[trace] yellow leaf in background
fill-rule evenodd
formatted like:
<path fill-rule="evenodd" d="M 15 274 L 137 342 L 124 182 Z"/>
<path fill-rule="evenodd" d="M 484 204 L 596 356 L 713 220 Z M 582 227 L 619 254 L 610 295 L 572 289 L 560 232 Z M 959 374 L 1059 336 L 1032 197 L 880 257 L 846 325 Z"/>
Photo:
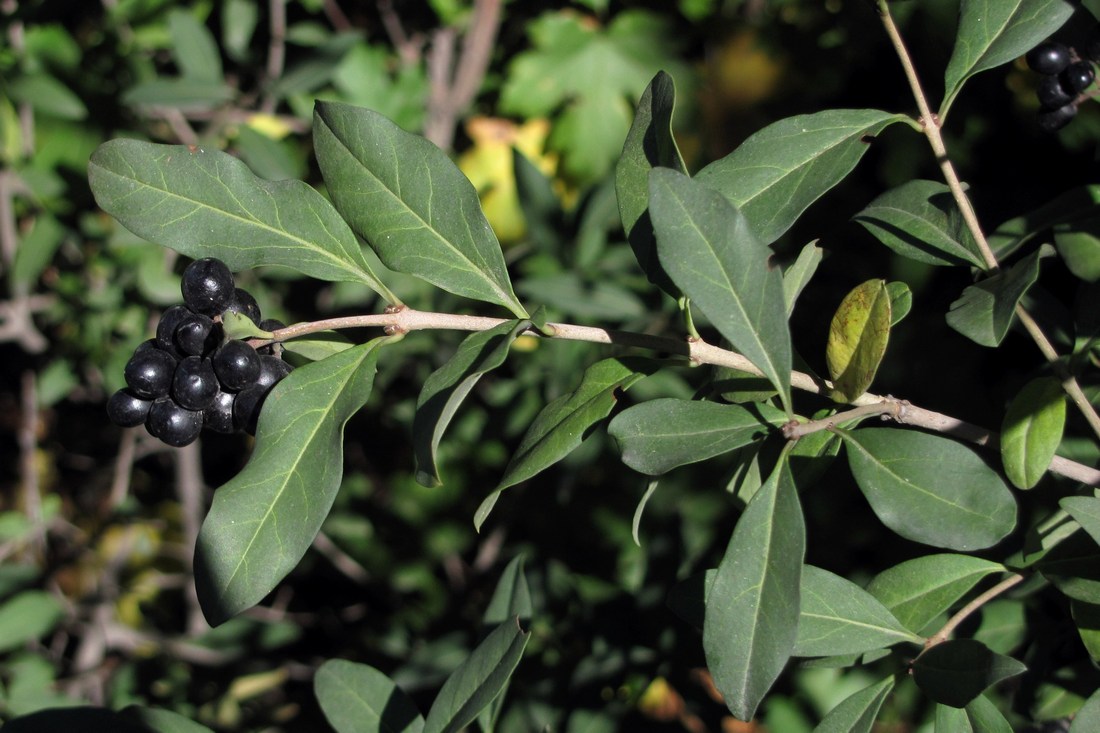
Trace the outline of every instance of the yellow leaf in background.
<path fill-rule="evenodd" d="M 738 32 L 717 48 L 708 61 L 707 70 L 710 86 L 724 105 L 736 108 L 748 108 L 760 103 L 777 92 L 782 75 L 786 70 L 784 61 L 764 48 L 760 43 L 755 32 L 750 30 Z"/>
<path fill-rule="evenodd" d="M 284 121 L 278 117 L 273 115 L 260 113 L 252 115 L 248 118 L 248 125 L 257 132 L 273 140 L 280 140 L 284 138 L 292 132 L 290 126 Z"/>
<path fill-rule="evenodd" d="M 499 240 L 504 244 L 517 242 L 525 235 L 526 226 L 518 199 L 512 161 L 512 147 L 516 148 L 547 176 L 553 176 L 557 163 L 556 156 L 545 153 L 545 143 L 550 131 L 550 121 L 544 118 L 531 119 L 521 125 L 500 118 L 474 117 L 466 123 L 466 131 L 474 145 L 459 157 L 458 166 L 478 190 L 484 212 Z"/>

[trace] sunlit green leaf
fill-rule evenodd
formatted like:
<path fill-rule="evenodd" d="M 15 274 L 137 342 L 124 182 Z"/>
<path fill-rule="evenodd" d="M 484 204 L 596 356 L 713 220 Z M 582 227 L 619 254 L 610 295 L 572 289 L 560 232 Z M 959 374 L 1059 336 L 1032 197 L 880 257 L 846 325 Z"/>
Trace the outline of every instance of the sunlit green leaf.
<path fill-rule="evenodd" d="M 912 306 L 912 291 L 906 283 L 899 281 L 891 281 L 886 284 L 886 289 L 891 302 L 891 326 L 895 325 L 901 321 L 909 312 Z"/>
<path fill-rule="evenodd" d="M 289 341 L 283 342 L 283 347 L 286 351 L 297 354 L 310 361 L 318 361 L 351 348 L 355 344 L 337 331 L 322 331 L 310 334 L 308 337 L 298 338 Z"/>
<path fill-rule="evenodd" d="M 1054 243 L 1059 255 L 1073 275 L 1088 282 L 1097 282 L 1100 278 L 1100 225 L 1100 219 L 1093 218 L 1082 222 L 1077 222 L 1072 225 L 1056 226 L 1054 230 Z"/>
<path fill-rule="evenodd" d="M 793 311 L 798 297 L 815 273 L 824 256 L 824 251 L 815 241 L 804 246 L 795 261 L 783 271 L 783 290 L 788 318 Z"/>
<path fill-rule="evenodd" d="M 1036 250 L 1006 271 L 994 275 L 966 288 L 959 299 L 952 303 L 946 316 L 947 324 L 980 345 L 993 347 L 999 345 L 1010 325 L 1018 302 L 1038 277 L 1040 252 Z"/>
<path fill-rule="evenodd" d="M 27 590 L 0 604 L 0 652 L 9 652 L 50 632 L 61 619 L 64 611 L 60 600 L 51 593 L 43 591 Z"/>
<path fill-rule="evenodd" d="M 1091 733 L 1091 731 L 1100 730 L 1100 689 L 1091 695 L 1076 714 L 1073 721 L 1070 726 L 1069 733 Z"/>
<path fill-rule="evenodd" d="M 1061 441 L 1066 417 L 1066 404 L 1060 380 L 1049 376 L 1030 381 L 1012 401 L 1003 419 L 1000 443 L 1001 455 L 1006 475 L 1013 484 L 1022 489 L 1032 489 L 1045 473 Z"/>
<path fill-rule="evenodd" d="M 987 688 L 997 682 L 1023 673 L 1028 668 L 1017 660 L 992 652 L 984 645 L 972 639 L 954 639 L 935 645 L 925 650 L 913 663 L 911 668 L 914 681 L 930 698 L 939 703 L 958 708 L 966 706 Z"/>
<path fill-rule="evenodd" d="M 1083 645 L 1094 662 L 1100 661 L 1100 604 L 1090 603 L 1074 599 L 1071 599 L 1070 605 L 1072 617 L 1077 629 Z"/>
<path fill-rule="evenodd" d="M 243 470 L 215 493 L 213 503 L 200 531 L 195 554 L 195 580 L 200 604 L 208 621 L 215 626 L 260 601 L 296 566 L 315 538 L 335 499 L 343 472 L 343 426 L 365 404 L 370 394 L 379 351 L 385 339 L 377 339 L 326 359 L 300 367 L 278 383 L 266 398 L 259 421 L 254 452 Z"/>
<path fill-rule="evenodd" d="M 377 732 L 382 733 L 420 733 L 424 726 L 424 720 L 415 705 L 393 681 L 380 671 L 367 665 L 336 659 L 323 663 L 314 675 L 314 689 L 317 700 L 328 722 L 337 733 Z"/>
<path fill-rule="evenodd" d="M 831 321 L 826 348 L 826 361 L 834 389 L 833 398 L 840 402 L 850 402 L 865 392 L 871 384 L 886 350 L 892 321 L 890 296 L 882 279 L 868 280 L 852 289 L 843 299 Z"/>
<path fill-rule="evenodd" d="M 528 315 L 513 292 L 500 245 L 482 211 L 476 190 L 443 151 L 422 137 L 405 132 L 389 120 L 372 111 L 334 102 L 317 102 L 314 118 L 314 143 L 318 162 L 335 205 L 358 235 L 365 239 L 388 268 L 421 278 L 455 294 L 502 305 L 520 317 Z"/>
<path fill-rule="evenodd" d="M 894 678 L 889 676 L 855 693 L 835 706 L 814 729 L 812 733 L 871 733 L 872 727 L 884 702 L 894 687 Z"/>

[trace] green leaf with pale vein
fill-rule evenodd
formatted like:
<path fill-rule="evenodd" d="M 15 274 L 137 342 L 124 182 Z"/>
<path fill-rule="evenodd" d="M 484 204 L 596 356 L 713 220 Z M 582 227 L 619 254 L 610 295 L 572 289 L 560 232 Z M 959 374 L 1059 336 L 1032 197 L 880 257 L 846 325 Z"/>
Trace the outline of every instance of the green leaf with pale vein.
<path fill-rule="evenodd" d="M 331 659 L 322 664 L 315 674 L 313 684 L 317 701 L 328 722 L 337 733 L 421 733 L 425 722 L 412 700 L 385 674 L 369 665 L 338 659 Z"/>
<path fill-rule="evenodd" d="M 894 686 L 894 676 L 888 676 L 880 681 L 854 693 L 834 707 L 814 729 L 812 733 L 871 733 L 873 725 L 884 702 Z"/>

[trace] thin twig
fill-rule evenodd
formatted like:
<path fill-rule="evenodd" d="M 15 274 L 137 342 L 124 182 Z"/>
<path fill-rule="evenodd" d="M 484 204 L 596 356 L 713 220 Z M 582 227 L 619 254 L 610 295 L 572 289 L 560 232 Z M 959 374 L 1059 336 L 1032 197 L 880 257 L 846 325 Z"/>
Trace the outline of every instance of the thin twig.
<path fill-rule="evenodd" d="M 33 529 L 29 537 L 29 543 L 35 555 L 40 559 L 45 558 L 46 540 L 45 527 L 43 523 L 41 489 L 38 477 L 38 447 L 39 417 L 36 376 L 33 371 L 27 370 L 22 375 L 21 416 L 18 438 L 20 457 L 20 481 L 23 509 Z"/>
<path fill-rule="evenodd" d="M 1024 580 L 1026 576 L 1014 573 L 972 600 L 950 618 L 941 629 L 927 639 L 924 645 L 925 649 L 930 648 L 947 640 L 957 627 L 971 615 L 991 600 L 1015 586 Z"/>
<path fill-rule="evenodd" d="M 190 548 L 196 546 L 204 510 L 203 492 L 204 486 L 201 467 L 201 455 L 198 442 L 172 452 L 176 468 L 176 488 L 180 499 L 184 540 L 184 546 Z M 209 629 L 201 610 L 193 584 L 189 584 L 185 593 L 188 608 L 186 616 L 186 626 L 188 634 L 197 635 Z M 189 574 L 194 568 L 188 568 Z"/>
<path fill-rule="evenodd" d="M 274 112 L 279 101 L 272 90 L 276 81 L 280 78 L 284 70 L 286 50 L 285 46 L 287 21 L 286 14 L 286 0 L 269 0 L 269 10 L 270 14 L 268 54 L 265 73 L 268 91 L 264 94 L 260 107 L 261 112 L 269 114 Z"/>
<path fill-rule="evenodd" d="M 804 422 L 792 421 L 782 428 L 782 435 L 789 440 L 798 438 L 816 432 L 829 429 L 845 422 L 856 419 L 877 415 L 885 419 L 891 418 L 899 422 L 903 422 L 903 415 L 909 403 L 888 396 L 879 403 L 860 406 L 825 418 Z"/>
<path fill-rule="evenodd" d="M 336 544 L 325 532 L 321 531 L 314 538 L 313 547 L 323 556 L 338 570 L 354 582 L 361 585 L 367 584 L 371 578 L 369 571 Z"/>

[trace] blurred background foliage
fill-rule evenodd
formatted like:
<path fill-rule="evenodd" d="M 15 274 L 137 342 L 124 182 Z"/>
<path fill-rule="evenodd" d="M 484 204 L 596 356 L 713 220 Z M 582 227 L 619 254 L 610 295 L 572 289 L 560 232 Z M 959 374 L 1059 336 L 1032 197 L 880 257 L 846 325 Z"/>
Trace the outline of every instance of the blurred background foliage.
<path fill-rule="evenodd" d="M 413 334 L 383 358 L 372 401 L 348 426 L 345 483 L 313 552 L 263 605 L 212 631 L 196 609 L 189 571 L 195 533 L 212 491 L 242 467 L 250 447 L 243 437 L 211 436 L 181 451 L 107 424 L 104 398 L 121 385 L 123 364 L 165 307 L 180 300 L 177 256 L 130 234 L 96 209 L 86 183 L 87 157 L 105 139 L 128 137 L 228 149 L 267 179 L 301 178 L 319 185 L 309 135 L 314 99 L 336 99 L 373 108 L 451 151 L 480 191 L 525 301 L 546 305 L 552 318 L 649 332 L 675 328 L 674 304 L 650 287 L 624 244 L 610 177 L 641 91 L 659 68 L 677 80 L 677 137 L 692 170 L 726 153 L 759 128 L 782 117 L 834 107 L 915 108 L 871 4 L 863 0 L 578 0 L 574 2 L 253 0 L 0 0 L 0 452 L 0 718 L 82 701 L 116 708 L 134 702 L 169 708 L 223 731 L 324 729 L 309 683 L 320 661 L 337 657 L 370 663 L 425 700 L 477 639 L 481 612 L 504 563 L 522 553 L 536 602 L 533 638 L 509 692 L 500 730 L 808 731 L 833 704 L 874 679 L 865 672 L 809 668 L 785 677 L 755 723 L 737 727 L 707 685 L 699 633 L 665 605 L 670 587 L 719 558 L 738 509 L 726 489 L 751 477 L 728 475 L 732 460 L 685 467 L 663 478 L 640 523 L 640 547 L 632 539 L 632 517 L 647 482 L 622 466 L 601 430 L 567 461 L 505 496 L 481 536 L 473 531 L 472 515 L 538 408 L 571 388 L 600 350 L 584 344 L 525 342 L 506 367 L 480 382 L 440 449 L 446 486 L 429 490 L 414 483 L 409 434 L 415 399 L 424 378 L 451 355 L 460 334 Z M 809 363 L 820 368 L 828 318 L 844 293 L 870 276 L 905 280 L 919 305 L 894 336 L 876 388 L 984 425 L 997 425 L 1006 400 L 1040 362 L 1026 344 L 989 354 L 947 328 L 941 315 L 967 282 L 965 272 L 935 270 L 893 257 L 846 219 L 884 189 L 915 177 L 938 178 L 935 162 L 912 130 L 890 128 L 851 177 L 818 204 L 776 245 L 785 256 L 816 238 L 831 254 L 793 316 L 795 340 Z M 952 111 L 947 142 L 988 228 L 1093 179 L 1100 118 L 1092 104 L 1059 136 L 1042 136 L 1035 125 L 1034 76 L 1019 63 L 977 76 Z M 817 564 L 858 580 L 917 551 L 886 533 L 845 480 L 827 478 L 805 501 L 812 528 L 809 552 Z M 313 282 L 271 267 L 238 276 L 269 315 L 288 322 L 377 310 L 381 305 L 365 287 Z M 915 0 L 895 4 L 910 49 L 934 95 L 953 42 L 956 0 Z M 393 274 L 386 281 L 412 307 L 462 312 L 470 303 Z M 693 395 L 707 375 L 687 369 L 680 376 L 645 379 L 625 399 Z M 889 730 L 914 730 L 927 714 L 904 683 L 887 705 Z M 1059 718 L 1059 703 L 1081 692 L 1050 685 L 1027 698 L 1040 717 Z M 1043 276 L 1049 314 L 1075 307 L 1050 271 Z M 1025 643 L 1024 619 L 1001 619 L 1002 652 Z M 1049 664 L 1082 663 L 1051 630 Z"/>

